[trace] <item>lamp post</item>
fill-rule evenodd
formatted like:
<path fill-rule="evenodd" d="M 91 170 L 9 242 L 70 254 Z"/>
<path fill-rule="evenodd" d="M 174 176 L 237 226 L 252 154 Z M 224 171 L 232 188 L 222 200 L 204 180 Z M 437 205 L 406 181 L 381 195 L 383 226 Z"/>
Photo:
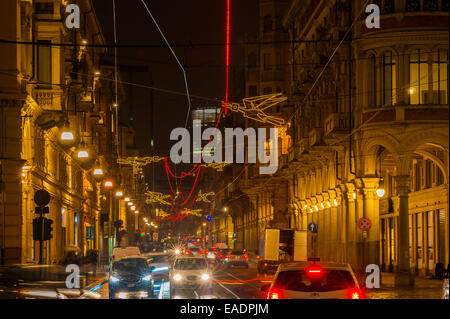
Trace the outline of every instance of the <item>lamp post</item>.
<path fill-rule="evenodd" d="M 113 226 L 112 224 L 113 212 L 113 198 L 112 194 L 113 182 L 110 180 L 106 180 L 104 183 L 104 188 L 109 191 L 108 192 L 108 201 L 109 205 L 108 210 L 108 217 L 109 215 L 108 222 L 109 226 L 108 233 L 108 257 L 110 261 L 111 256 L 111 252 L 113 247 L 109 247 L 111 246 L 111 242 L 110 238 L 111 234 L 111 230 Z M 112 242 L 114 245 L 114 238 Z"/>

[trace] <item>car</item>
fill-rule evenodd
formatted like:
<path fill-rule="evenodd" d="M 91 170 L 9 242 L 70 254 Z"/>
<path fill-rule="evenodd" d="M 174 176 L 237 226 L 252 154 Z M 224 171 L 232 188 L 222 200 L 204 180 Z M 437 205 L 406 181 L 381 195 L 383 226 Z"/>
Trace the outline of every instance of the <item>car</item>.
<path fill-rule="evenodd" d="M 247 250 L 232 250 L 227 253 L 227 255 L 225 259 L 225 263 L 228 268 L 236 266 L 241 266 L 245 268 L 249 268 L 248 259 L 248 255 L 246 251 Z"/>
<path fill-rule="evenodd" d="M 230 255 L 231 251 L 231 249 L 217 249 L 216 254 L 218 262 L 223 264 L 227 262 L 228 260 L 228 256 Z"/>
<path fill-rule="evenodd" d="M 168 281 L 169 277 L 170 269 L 172 262 L 170 254 L 166 253 L 148 253 L 144 255 L 151 270 L 152 277 L 155 283 L 156 282 Z"/>
<path fill-rule="evenodd" d="M 206 257 L 208 264 L 213 265 L 215 265 L 217 262 L 217 258 L 216 254 L 215 247 L 212 247 L 207 250 Z"/>
<path fill-rule="evenodd" d="M 194 288 L 196 291 L 200 291 L 203 295 L 212 295 L 212 274 L 208 267 L 208 266 L 205 256 L 188 256 L 181 256 L 176 259 L 171 270 L 170 287 L 171 285 L 171 295 L 175 296 L 186 289 L 191 290 Z"/>
<path fill-rule="evenodd" d="M 352 270 L 349 264 L 326 262 L 328 263 L 304 262 L 291 262 L 280 264 L 274 277 L 271 284 L 262 286 L 261 289 L 267 299 L 363 299 L 364 295 Z"/>
<path fill-rule="evenodd" d="M 109 298 L 114 299 L 117 297 L 121 299 L 125 299 L 137 297 L 138 298 L 146 298 L 153 297 L 153 280 L 150 268 L 145 257 L 124 257 L 114 262 L 112 266 L 112 270 L 109 277 Z"/>
<path fill-rule="evenodd" d="M 141 255 L 141 251 L 140 251 L 139 247 L 135 246 L 128 246 L 126 247 L 115 247 L 113 251 L 112 260 L 115 261 L 120 259 L 124 257 L 139 256 Z"/>

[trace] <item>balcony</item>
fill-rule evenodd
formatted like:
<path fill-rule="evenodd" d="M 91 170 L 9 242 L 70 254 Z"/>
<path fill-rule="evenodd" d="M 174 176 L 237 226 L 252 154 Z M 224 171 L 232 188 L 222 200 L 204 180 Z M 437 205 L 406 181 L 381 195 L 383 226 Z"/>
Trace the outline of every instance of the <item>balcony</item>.
<path fill-rule="evenodd" d="M 374 108 L 363 110 L 362 117 L 363 124 L 389 124 L 402 122 L 411 123 L 438 122 L 448 122 L 449 118 L 449 109 L 448 105 L 399 105 L 394 107 Z"/>
<path fill-rule="evenodd" d="M 309 146 L 313 146 L 320 143 L 322 139 L 322 129 L 320 128 L 313 128 L 309 133 Z"/>
<path fill-rule="evenodd" d="M 32 96 L 36 103 L 40 105 L 44 110 L 61 110 L 61 98 L 63 93 L 61 90 L 57 89 L 46 89 L 34 88 L 32 92 Z"/>
<path fill-rule="evenodd" d="M 328 116 L 325 120 L 325 130 L 324 135 L 325 137 L 329 137 L 335 133 L 343 133 L 347 132 L 349 128 L 349 124 L 348 113 L 332 113 L 332 114 Z"/>

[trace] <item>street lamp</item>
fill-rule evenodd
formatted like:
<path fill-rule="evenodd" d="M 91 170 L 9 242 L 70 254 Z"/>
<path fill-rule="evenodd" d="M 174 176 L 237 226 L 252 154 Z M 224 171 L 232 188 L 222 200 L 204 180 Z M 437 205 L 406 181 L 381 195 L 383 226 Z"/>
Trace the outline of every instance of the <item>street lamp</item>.
<path fill-rule="evenodd" d="M 124 201 L 126 202 L 130 202 L 130 198 L 129 197 L 125 197 Z"/>
<path fill-rule="evenodd" d="M 135 214 L 139 214 L 139 211 L 137 210 L 134 211 Z"/>
<path fill-rule="evenodd" d="M 119 190 L 117 192 L 116 190 L 115 196 L 120 198 L 121 197 L 123 196 L 123 192 Z"/>
<path fill-rule="evenodd" d="M 134 211 L 136 210 L 136 207 L 135 206 L 131 206 L 131 210 Z"/>
<path fill-rule="evenodd" d="M 132 202 L 128 202 L 127 206 L 128 205 L 129 206 L 133 206 L 134 204 Z"/>
<path fill-rule="evenodd" d="M 111 180 L 107 180 L 106 182 L 105 180 L 104 186 L 107 188 L 112 188 L 113 186 L 113 184 Z"/>

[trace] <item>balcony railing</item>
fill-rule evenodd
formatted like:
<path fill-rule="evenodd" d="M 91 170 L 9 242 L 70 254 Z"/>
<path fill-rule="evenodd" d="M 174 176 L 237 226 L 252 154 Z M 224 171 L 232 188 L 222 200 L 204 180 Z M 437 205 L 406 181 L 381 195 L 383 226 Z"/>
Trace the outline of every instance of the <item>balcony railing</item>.
<path fill-rule="evenodd" d="M 61 110 L 61 102 L 62 92 L 61 90 L 43 89 L 36 88 L 34 89 L 33 90 L 32 95 L 37 104 L 38 104 L 45 110 Z"/>

